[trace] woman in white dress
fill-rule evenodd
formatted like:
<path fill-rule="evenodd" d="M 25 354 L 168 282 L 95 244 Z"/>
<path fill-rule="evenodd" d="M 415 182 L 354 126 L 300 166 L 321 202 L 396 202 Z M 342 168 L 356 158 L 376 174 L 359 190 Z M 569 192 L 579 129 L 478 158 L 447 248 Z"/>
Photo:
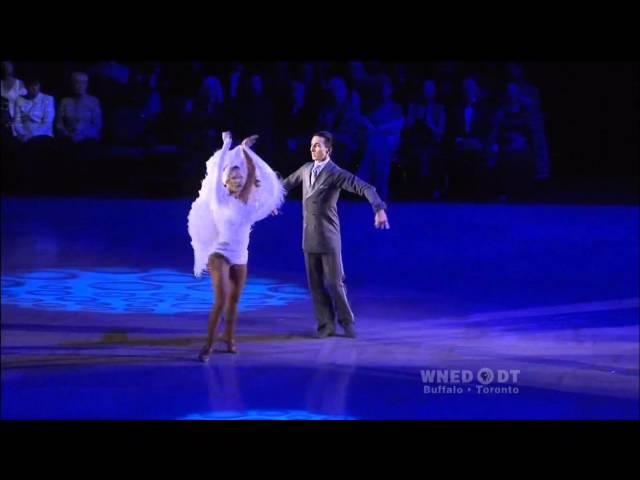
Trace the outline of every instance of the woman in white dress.
<path fill-rule="evenodd" d="M 15 136 L 13 125 L 16 115 L 16 104 L 20 96 L 27 95 L 27 90 L 23 82 L 14 76 L 14 67 L 12 63 L 8 61 L 1 62 L 0 81 L 0 85 L 2 105 L 2 129 L 8 131 L 11 136 Z"/>
<path fill-rule="evenodd" d="M 244 140 L 241 145 L 231 150 L 232 137 L 230 132 L 222 132 L 223 146 L 207 161 L 207 173 L 198 197 L 192 205 L 188 218 L 188 228 L 194 253 L 194 273 L 198 278 L 207 268 L 212 279 L 214 294 L 214 303 L 209 315 L 207 342 L 199 354 L 199 359 L 205 363 L 213 351 L 216 331 L 222 315 L 225 320 L 225 328 L 222 338 L 226 343 L 228 352 L 237 353 L 235 334 L 238 304 L 247 274 L 248 252 L 251 228 L 254 223 L 266 217 L 283 203 L 285 192 L 277 175 L 251 148 L 258 136 L 253 136 Z"/>

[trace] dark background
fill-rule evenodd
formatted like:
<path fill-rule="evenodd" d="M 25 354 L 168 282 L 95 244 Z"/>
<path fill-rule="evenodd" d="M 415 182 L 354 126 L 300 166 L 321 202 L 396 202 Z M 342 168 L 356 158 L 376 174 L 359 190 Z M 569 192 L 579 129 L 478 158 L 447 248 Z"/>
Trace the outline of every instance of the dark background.
<path fill-rule="evenodd" d="M 639 79 L 637 62 L 554 62 L 523 62 L 528 82 L 539 88 L 552 172 L 544 196 L 535 198 L 542 201 L 638 203 L 638 187 Z M 93 182 L 71 166 L 49 169 L 43 182 L 14 182 L 10 169 L 3 181 L 3 192 L 20 195 L 45 194 L 65 195 L 166 196 L 194 196 L 197 192 L 200 174 L 178 179 L 175 168 L 182 160 L 179 153 L 167 160 L 143 159 L 136 161 L 101 158 L 103 173 L 101 180 Z M 203 75 L 217 75 L 226 89 L 229 72 L 235 62 L 201 62 L 200 70 L 191 73 L 190 62 L 158 62 L 167 82 L 163 94 L 163 107 L 173 95 L 187 97 L 195 94 Z M 70 93 L 69 80 L 71 71 L 91 69 L 92 62 L 63 61 L 59 62 L 14 61 L 17 78 L 36 76 L 42 80 L 42 91 L 55 97 L 57 106 L 61 98 Z M 483 86 L 498 92 L 504 82 L 502 71 L 506 62 L 460 62 L 458 77 L 470 74 L 476 75 Z M 411 85 L 418 85 L 433 72 L 437 62 L 403 62 Z M 242 62 L 247 71 L 260 72 L 265 79 L 265 90 L 271 96 L 277 83 L 273 78 L 275 62 Z M 108 153 L 115 145 L 110 141 L 107 127 L 111 111 L 95 81 L 91 78 L 88 92 L 101 99 L 105 125 L 102 143 Z M 395 171 L 392 175 L 392 195 L 398 200 L 421 199 L 419 192 L 406 192 Z M 312 62 L 328 74 L 343 73 L 346 62 Z M 373 72 L 393 72 L 398 63 L 384 62 L 367 62 Z M 158 130 L 158 139 L 171 136 L 170 121 Z M 119 62 L 129 66 L 145 68 L 155 62 Z M 295 73 L 298 62 L 286 62 Z M 13 159 L 3 158 L 3 167 L 8 167 Z M 404 94 L 410 98 L 417 87 L 412 87 Z M 317 98 L 315 103 L 322 104 L 324 98 Z M 56 165 L 57 158 L 50 158 L 51 164 Z M 300 163 L 309 160 L 301 157 Z"/>

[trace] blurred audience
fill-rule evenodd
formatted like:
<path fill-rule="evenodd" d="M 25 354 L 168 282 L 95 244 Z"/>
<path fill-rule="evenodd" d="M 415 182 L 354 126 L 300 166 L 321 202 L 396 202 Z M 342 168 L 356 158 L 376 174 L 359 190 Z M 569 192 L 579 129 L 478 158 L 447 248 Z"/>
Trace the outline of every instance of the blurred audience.
<path fill-rule="evenodd" d="M 2 61 L 2 149 L 7 158 L 25 167 L 33 169 L 44 155 L 52 155 L 52 145 L 59 149 L 60 161 L 88 168 L 90 157 L 101 157 L 100 144 L 109 152 L 175 151 L 173 162 L 181 166 L 187 191 L 200 176 L 205 161 L 218 147 L 221 131 L 232 130 L 237 140 L 256 132 L 261 138 L 255 147 L 284 177 L 308 159 L 308 136 L 315 130 L 329 130 L 335 137 L 332 160 L 375 185 L 382 197 L 440 198 L 444 195 L 482 197 L 498 193 L 505 198 L 530 190 L 537 181 L 549 179 L 550 168 L 540 90 L 527 81 L 522 64 L 441 62 L 416 64 L 353 61 L 347 62 L 275 62 L 270 64 L 233 62 L 98 62 L 20 63 L 19 70 L 34 73 L 26 85 L 14 75 L 14 64 Z M 67 96 L 60 84 L 71 74 L 73 95 Z M 86 72 L 92 73 L 91 91 L 98 96 L 89 95 L 89 76 Z M 51 89 L 41 93 L 41 81 Z M 55 112 L 54 98 L 62 98 Z M 49 145 L 44 150 L 30 146 Z"/>

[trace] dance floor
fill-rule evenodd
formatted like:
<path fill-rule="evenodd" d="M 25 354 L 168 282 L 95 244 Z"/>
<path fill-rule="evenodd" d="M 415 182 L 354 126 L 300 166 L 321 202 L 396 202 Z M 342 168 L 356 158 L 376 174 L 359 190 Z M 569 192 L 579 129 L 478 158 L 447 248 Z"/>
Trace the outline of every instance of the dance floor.
<path fill-rule="evenodd" d="M 215 352 L 206 365 L 196 360 L 204 339 L 212 295 L 209 277 L 194 279 L 186 219 L 191 199 L 3 198 L 2 203 L 2 296 L 1 327 L 2 419 L 639 419 L 639 210 L 637 206 L 531 205 L 452 203 L 396 203 L 388 209 L 391 231 L 374 230 L 372 209 L 365 203 L 343 201 L 339 205 L 348 293 L 356 318 L 357 340 L 339 336 L 314 340 L 315 322 L 306 283 L 301 245 L 302 223 L 300 201 L 288 200 L 281 216 L 269 218 L 255 225 L 250 246 L 249 277 L 240 305 L 237 355 Z"/>

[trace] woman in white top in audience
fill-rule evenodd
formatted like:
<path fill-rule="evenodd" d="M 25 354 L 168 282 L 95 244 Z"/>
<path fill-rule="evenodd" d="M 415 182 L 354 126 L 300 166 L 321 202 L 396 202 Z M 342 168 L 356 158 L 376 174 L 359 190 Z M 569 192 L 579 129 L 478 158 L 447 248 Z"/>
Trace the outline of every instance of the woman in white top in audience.
<path fill-rule="evenodd" d="M 17 138 L 22 142 L 27 142 L 35 138 L 43 136 L 49 137 L 53 137 L 53 124 L 55 115 L 54 98 L 41 92 L 41 85 L 39 79 L 31 79 L 27 81 L 27 94 L 23 97 L 19 97 L 16 103 L 16 112 L 14 126 Z"/>
<path fill-rule="evenodd" d="M 14 67 L 12 63 L 8 61 L 3 61 L 1 65 L 1 105 L 2 127 L 5 129 L 13 136 L 15 136 L 13 125 L 15 118 L 16 101 L 20 96 L 28 94 L 23 82 L 14 76 Z"/>

